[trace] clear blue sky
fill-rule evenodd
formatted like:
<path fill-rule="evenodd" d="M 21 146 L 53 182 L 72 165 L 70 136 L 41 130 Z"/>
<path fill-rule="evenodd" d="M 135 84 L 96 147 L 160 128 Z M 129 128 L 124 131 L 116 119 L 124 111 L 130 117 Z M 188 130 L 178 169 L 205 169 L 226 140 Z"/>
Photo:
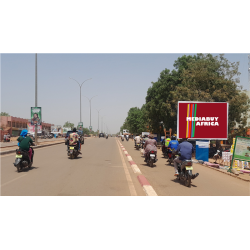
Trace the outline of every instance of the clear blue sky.
<path fill-rule="evenodd" d="M 79 87 L 77 83 L 69 78 L 70 77 L 75 79 L 80 83 L 89 78 L 93 79 L 84 83 L 82 89 L 82 119 L 85 128 L 90 126 L 90 114 L 89 101 L 84 96 L 90 97 L 99 95 L 92 99 L 92 117 L 91 121 L 93 129 L 97 131 L 98 123 L 98 114 L 96 109 L 101 109 L 100 114 L 99 126 L 101 130 L 101 117 L 104 116 L 103 121 L 106 125 L 111 133 L 118 132 L 126 117 L 128 110 L 132 107 L 140 107 L 145 103 L 145 99 L 148 87 L 151 86 L 151 82 L 157 80 L 161 71 L 166 68 L 172 70 L 174 61 L 184 54 L 38 54 L 38 106 L 42 106 L 42 120 L 51 123 L 58 125 L 62 125 L 67 121 L 73 122 L 76 126 L 80 119 L 80 104 Z M 8 113 L 13 116 L 25 118 L 30 118 L 30 107 L 35 105 L 35 54 L 1 54 L 1 110 Z M 224 54 L 232 62 L 240 62 L 239 72 L 241 72 L 240 83 L 245 89 L 249 89 L 248 82 L 248 61 L 247 54 Z"/>

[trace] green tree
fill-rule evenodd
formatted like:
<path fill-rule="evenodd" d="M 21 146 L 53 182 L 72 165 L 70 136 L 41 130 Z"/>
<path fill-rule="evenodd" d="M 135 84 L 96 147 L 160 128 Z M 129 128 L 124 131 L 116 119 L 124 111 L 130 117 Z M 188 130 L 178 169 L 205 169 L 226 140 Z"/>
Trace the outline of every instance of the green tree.
<path fill-rule="evenodd" d="M 135 133 L 140 133 L 146 130 L 146 124 L 145 120 L 144 109 L 141 109 L 137 107 L 134 107 L 129 110 L 128 115 L 126 119 L 127 125 L 130 132 L 130 133 L 137 134 Z"/>
<path fill-rule="evenodd" d="M 83 134 L 85 134 L 89 135 L 90 133 L 89 129 L 87 128 L 83 128 Z"/>
<path fill-rule="evenodd" d="M 66 123 L 62 126 L 65 127 L 69 128 L 69 126 L 72 130 L 74 127 L 74 123 L 70 123 L 68 120 L 67 122 L 64 122 Z"/>
<path fill-rule="evenodd" d="M 9 114 L 5 112 L 1 112 L 0 115 L 1 116 L 11 116 Z"/>
<path fill-rule="evenodd" d="M 173 118 L 177 116 L 177 105 L 178 101 L 196 101 L 219 102 L 229 102 L 229 123 L 228 127 L 229 131 L 229 139 L 232 143 L 231 132 L 237 123 L 239 127 L 239 133 L 242 133 L 246 125 L 246 121 L 248 116 L 247 112 L 248 112 L 250 105 L 250 100 L 247 95 L 246 92 L 242 91 L 242 87 L 238 85 L 239 81 L 238 77 L 240 74 L 238 70 L 239 63 L 231 63 L 225 58 L 223 54 L 214 57 L 210 54 L 197 54 L 197 60 L 193 60 L 187 64 L 180 74 L 181 79 L 181 84 L 177 85 L 174 90 L 170 92 L 172 96 L 171 100 L 167 101 L 168 107 L 172 107 L 173 112 L 171 114 Z"/>

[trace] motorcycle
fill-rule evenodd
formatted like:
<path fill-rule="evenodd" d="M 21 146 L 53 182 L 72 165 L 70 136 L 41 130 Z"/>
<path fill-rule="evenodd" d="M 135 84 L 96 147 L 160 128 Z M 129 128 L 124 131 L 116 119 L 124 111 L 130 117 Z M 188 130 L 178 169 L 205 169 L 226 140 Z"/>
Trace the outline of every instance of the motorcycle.
<path fill-rule="evenodd" d="M 126 137 L 126 141 L 129 141 L 129 137 Z"/>
<path fill-rule="evenodd" d="M 69 145 L 68 150 L 68 155 L 70 158 L 71 159 L 78 158 L 76 157 L 80 154 L 78 150 L 78 145 Z"/>
<path fill-rule="evenodd" d="M 156 158 L 156 152 L 154 151 L 149 151 L 151 152 L 147 153 L 146 157 L 146 161 L 149 166 L 152 167 L 153 167 L 153 164 L 156 163 L 157 159 Z"/>
<path fill-rule="evenodd" d="M 108 139 L 108 136 L 106 136 L 106 139 Z"/>
<path fill-rule="evenodd" d="M 193 161 L 191 160 L 186 160 L 182 162 L 177 164 L 179 175 L 178 174 L 177 179 L 184 182 L 185 186 L 190 187 L 191 187 L 191 180 L 196 178 L 199 174 L 199 173 L 194 174 L 194 175 L 192 174 L 193 166 Z M 197 161 L 201 163 L 204 161 Z M 181 168 L 183 168 L 182 170 L 181 172 Z"/>
<path fill-rule="evenodd" d="M 141 146 L 140 143 L 137 143 L 136 145 L 136 149 L 139 150 Z"/>
<path fill-rule="evenodd" d="M 121 137 L 121 141 L 124 141 L 124 139 L 125 138 Z"/>
<path fill-rule="evenodd" d="M 178 156 L 175 150 L 176 149 L 172 149 L 172 152 L 170 148 L 168 148 L 168 157 L 169 165 L 170 165 L 174 162 L 174 158 L 175 160 Z"/>
<path fill-rule="evenodd" d="M 5 139 L 4 137 L 4 142 L 10 142 L 10 137 L 6 137 Z"/>
<path fill-rule="evenodd" d="M 33 147 L 32 149 L 31 147 L 32 151 L 32 158 L 30 161 L 29 155 L 30 154 L 26 151 L 20 149 L 16 149 L 16 156 L 15 163 L 13 163 L 16 168 L 17 168 L 17 172 L 21 172 L 24 167 L 26 167 L 31 168 L 32 166 L 33 159 L 34 153 Z"/>

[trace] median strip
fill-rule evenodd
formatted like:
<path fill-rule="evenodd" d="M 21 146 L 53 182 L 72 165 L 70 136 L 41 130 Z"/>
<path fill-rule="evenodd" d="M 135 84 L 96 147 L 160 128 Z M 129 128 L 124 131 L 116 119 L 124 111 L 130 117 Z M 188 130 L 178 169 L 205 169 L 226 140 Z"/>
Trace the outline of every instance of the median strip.
<path fill-rule="evenodd" d="M 153 188 L 145 177 L 141 172 L 139 168 L 135 162 L 134 162 L 132 158 L 128 153 L 122 144 L 118 141 L 123 151 L 127 158 L 129 163 L 130 163 L 131 167 L 135 174 L 138 174 L 137 178 L 144 190 L 147 196 L 157 196 L 157 194 Z"/>

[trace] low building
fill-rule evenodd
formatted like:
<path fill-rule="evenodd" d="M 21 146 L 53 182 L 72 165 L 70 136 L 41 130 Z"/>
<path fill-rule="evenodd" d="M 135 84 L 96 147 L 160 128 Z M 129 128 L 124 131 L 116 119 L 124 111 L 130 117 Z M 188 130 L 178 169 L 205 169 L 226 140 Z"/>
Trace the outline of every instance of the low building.
<path fill-rule="evenodd" d="M 7 116 L 1 116 L 0 119 L 1 137 L 2 138 L 5 133 L 9 133 L 12 136 L 19 136 L 21 132 L 23 129 L 27 129 L 27 123 L 31 120 L 29 119 L 24 119 L 19 117 Z M 43 121 L 42 125 L 42 129 L 44 130 L 51 131 L 51 126 L 53 126 L 53 124 L 45 123 Z"/>

